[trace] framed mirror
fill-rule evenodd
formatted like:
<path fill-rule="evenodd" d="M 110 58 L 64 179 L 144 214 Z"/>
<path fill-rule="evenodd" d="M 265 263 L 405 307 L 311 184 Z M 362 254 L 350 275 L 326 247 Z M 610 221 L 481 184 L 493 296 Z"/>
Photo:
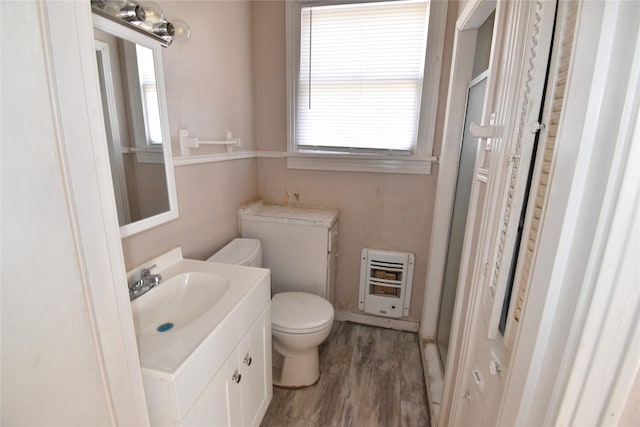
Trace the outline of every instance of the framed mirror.
<path fill-rule="evenodd" d="M 162 46 L 158 41 L 97 15 L 93 14 L 96 57 L 111 169 L 121 237 L 126 237 L 178 218 L 178 209 L 162 63 Z"/>

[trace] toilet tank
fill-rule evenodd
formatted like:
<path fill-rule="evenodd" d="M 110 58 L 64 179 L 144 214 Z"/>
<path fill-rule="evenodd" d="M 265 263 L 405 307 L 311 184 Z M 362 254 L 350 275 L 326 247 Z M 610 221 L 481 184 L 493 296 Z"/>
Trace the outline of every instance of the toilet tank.
<path fill-rule="evenodd" d="M 263 267 L 271 269 L 272 290 L 274 294 L 287 291 L 299 291 L 313 293 L 332 302 L 335 280 L 335 262 L 337 238 L 337 228 L 338 210 L 270 205 L 258 202 L 238 209 L 241 237 L 259 239 L 263 249 Z"/>
<path fill-rule="evenodd" d="M 262 267 L 262 252 L 261 243 L 258 239 L 238 238 L 234 239 L 206 260 L 207 261 L 256 267 Z"/>

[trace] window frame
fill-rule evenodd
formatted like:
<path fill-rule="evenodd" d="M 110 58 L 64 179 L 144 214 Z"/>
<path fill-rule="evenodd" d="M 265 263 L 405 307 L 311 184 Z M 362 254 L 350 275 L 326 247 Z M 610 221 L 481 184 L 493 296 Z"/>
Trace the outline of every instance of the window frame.
<path fill-rule="evenodd" d="M 300 55 L 300 12 L 303 7 L 343 4 L 370 3 L 390 0 L 294 0 L 286 2 L 286 65 L 287 109 L 287 165 L 289 169 L 298 169 L 419 174 L 430 174 L 432 164 L 438 161 L 432 154 L 441 74 L 442 56 L 448 3 L 434 0 L 428 2 L 428 30 L 426 48 L 424 76 L 421 96 L 417 138 L 416 145 L 412 153 L 408 154 L 387 153 L 378 151 L 362 152 L 313 151 L 297 145 L 296 139 L 297 121 L 298 83 Z"/>
<path fill-rule="evenodd" d="M 162 135 L 158 88 L 156 72 L 155 55 L 153 49 L 136 43 L 135 48 L 136 60 L 138 75 L 138 84 L 137 88 L 140 93 L 140 99 L 141 109 L 143 116 L 145 139 L 147 148 L 154 148 L 162 146 Z M 142 77 L 143 72 L 141 69 L 141 64 L 140 53 L 142 49 L 146 49 L 151 55 L 151 62 L 153 78 L 153 84 L 145 83 Z M 147 91 L 153 92 L 153 98 L 155 98 L 155 105 L 157 112 L 154 119 L 150 117 L 149 105 Z M 160 139 L 153 140 L 152 121 L 157 119 L 157 127 L 156 132 L 160 133 Z"/>
<path fill-rule="evenodd" d="M 124 64 L 125 82 L 125 89 L 127 93 L 133 143 L 131 150 L 135 153 L 136 161 L 140 163 L 153 163 L 164 164 L 164 147 L 167 142 L 162 122 L 162 114 L 161 97 L 158 81 L 161 77 L 160 71 L 162 64 L 158 54 L 161 50 L 156 50 L 161 46 L 159 42 L 148 40 L 135 40 L 121 45 Z M 146 110 L 143 89 L 140 83 L 136 45 L 149 49 L 153 52 L 153 63 L 156 76 L 156 93 L 158 97 L 162 142 L 159 144 L 151 143 L 147 126 Z"/>

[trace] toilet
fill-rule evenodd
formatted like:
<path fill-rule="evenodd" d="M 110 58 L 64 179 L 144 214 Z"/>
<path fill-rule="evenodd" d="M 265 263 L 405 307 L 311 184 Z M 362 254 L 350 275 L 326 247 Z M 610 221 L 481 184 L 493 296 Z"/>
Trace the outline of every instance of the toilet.
<path fill-rule="evenodd" d="M 272 318 L 271 323 L 273 349 L 277 352 L 274 358 L 273 381 L 274 385 L 287 388 L 300 388 L 312 385 L 318 381 L 320 374 L 319 366 L 318 347 L 330 334 L 334 319 L 334 309 L 330 302 L 320 296 L 306 292 L 288 291 L 273 295 L 271 303 Z M 236 238 L 210 257 L 207 261 L 258 267 L 262 267 L 262 246 L 260 240 L 248 238 Z"/>

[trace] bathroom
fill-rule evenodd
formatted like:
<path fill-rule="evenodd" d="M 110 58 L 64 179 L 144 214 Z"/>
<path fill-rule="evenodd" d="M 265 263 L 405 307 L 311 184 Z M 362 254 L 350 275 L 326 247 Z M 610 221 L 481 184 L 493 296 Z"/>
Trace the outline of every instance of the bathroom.
<path fill-rule="evenodd" d="M 177 130 L 183 128 L 201 138 L 223 138 L 227 130 L 242 141 L 241 150 L 256 153 L 246 158 L 224 159 L 214 156 L 222 151 L 204 146 L 198 154 L 212 154 L 214 161 L 193 164 L 176 161 L 175 174 L 179 218 L 121 240 L 124 268 L 128 270 L 180 245 L 186 258 L 203 260 L 238 235 L 237 207 L 258 198 L 270 203 L 334 208 L 339 210 L 339 251 L 334 308 L 345 319 L 358 313 L 358 284 L 361 249 L 366 247 L 400 250 L 414 253 L 416 257 L 411 305 L 401 327 L 417 331 L 423 318 L 434 209 L 436 205 L 437 164 L 432 165 L 430 174 L 328 171 L 289 169 L 283 153 L 287 148 L 285 2 L 237 2 L 225 1 L 197 2 L 169 1 L 161 3 L 166 15 L 179 17 L 190 24 L 194 36 L 186 43 L 175 43 L 163 51 L 167 101 L 174 154 L 179 153 Z M 41 182 L 22 179 L 15 183 L 15 190 L 5 191 L 7 169 L 3 154 L 3 195 L 14 195 L 24 208 L 20 211 L 29 227 L 17 226 L 24 239 L 14 238 L 6 241 L 42 259 L 42 266 L 31 270 L 27 259 L 9 254 L 3 237 L 3 268 L 6 256 L 16 256 L 12 265 L 23 266 L 12 279 L 28 280 L 30 270 L 41 284 L 56 276 L 55 283 L 82 283 L 61 293 L 58 285 L 38 293 L 39 316 L 27 286 L 7 294 L 3 272 L 3 297 L 8 296 L 18 311 L 27 307 L 35 312 L 31 323 L 3 304 L 3 338 L 16 335 L 9 328 L 17 324 L 34 341 L 23 340 L 18 354 L 30 355 L 16 365 L 28 373 L 19 380 L 3 371 L 3 380 L 18 392 L 3 395 L 3 419 L 10 423 L 68 423 L 99 424 L 130 414 L 133 421 L 145 397 L 136 392 L 136 382 L 113 373 L 112 366 L 131 366 L 137 350 L 130 348 L 131 330 L 118 326 L 118 306 L 121 296 L 114 296 L 109 278 L 119 276 L 107 262 L 90 254 L 109 254 L 120 241 L 111 229 L 103 237 L 89 242 L 89 230 L 115 219 L 97 211 L 97 206 L 110 206 L 94 182 L 78 187 L 77 171 L 50 165 L 48 156 L 64 149 L 37 146 L 38 141 L 61 140 L 65 130 L 50 124 L 35 141 L 16 147 L 21 157 L 33 159 L 34 167 L 50 167 L 52 176 L 63 176 L 67 185 L 40 195 Z M 468 3 L 449 2 L 447 8 L 441 78 L 438 90 L 433 152 L 439 154 L 445 123 L 449 75 L 456 21 Z M 36 385 L 38 402 L 45 401 L 69 378 L 77 378 L 61 394 L 64 404 L 46 402 L 33 418 L 21 418 L 18 414 L 32 411 L 32 406 L 18 398 Z M 23 20 L 44 33 L 48 27 L 43 23 L 49 12 L 40 5 L 33 5 Z M 47 342 L 46 333 L 60 338 L 78 350 L 68 357 L 54 342 L 44 346 L 42 361 L 38 356 L 39 342 Z M 34 76 L 43 110 L 49 103 L 46 86 L 52 82 L 47 74 Z M 83 325 L 72 336 L 41 325 L 56 321 L 62 326 Z M 25 112 L 15 121 L 29 130 L 28 116 L 51 115 L 47 110 Z M 78 268 L 66 257 L 56 263 L 53 252 L 76 254 L 83 266 Z M 12 26 L 35 50 L 42 49 L 38 38 Z M 108 345 L 104 336 L 121 329 L 122 343 Z M 49 208 L 51 216 L 45 224 L 37 213 L 38 202 Z M 3 6 L 3 54 L 13 52 L 5 44 L 4 21 L 13 6 Z M 62 154 L 74 162 L 74 156 L 95 156 L 80 149 Z M 67 408 L 82 407 L 71 419 L 54 407 Z M 64 27 L 56 37 L 74 37 L 70 28 Z M 27 201 L 19 194 L 35 194 L 43 200 Z M 50 20 L 61 19 L 55 7 L 50 7 Z M 93 307 L 95 319 L 87 321 L 86 307 Z M 79 19 L 79 32 L 87 32 L 87 23 Z M 75 78 L 80 81 L 79 75 L 57 75 L 56 79 Z M 91 388 L 86 384 L 95 380 L 104 386 Z M 94 279 L 98 272 L 104 273 L 104 279 Z M 128 375 L 135 377 L 135 366 Z M 83 222 L 90 215 L 93 222 Z"/>
<path fill-rule="evenodd" d="M 422 312 L 429 237 L 435 190 L 435 174 L 405 174 L 303 170 L 287 169 L 287 159 L 281 155 L 286 149 L 285 12 L 285 2 L 193 2 L 185 6 L 183 2 L 161 2 L 165 15 L 182 19 L 190 25 L 193 37 L 186 42 L 176 42 L 162 51 L 163 57 L 169 115 L 169 126 L 176 141 L 174 130 L 183 128 L 200 139 L 220 139 L 229 129 L 243 144 L 232 149 L 236 152 L 257 151 L 259 157 L 184 165 L 177 155 L 175 171 L 179 208 L 179 219 L 122 240 L 127 270 L 180 245 L 186 258 L 205 259 L 238 235 L 238 207 L 257 198 L 267 203 L 338 209 L 338 248 L 335 295 L 333 301 L 337 319 L 347 319 L 351 314 L 364 314 L 358 307 L 361 249 L 366 247 L 411 252 L 416 258 L 409 317 L 402 317 L 403 328 L 417 331 Z M 203 146 L 190 150 L 193 156 L 225 153 L 224 147 Z M 446 84 L 442 84 L 442 99 L 446 98 Z"/>

